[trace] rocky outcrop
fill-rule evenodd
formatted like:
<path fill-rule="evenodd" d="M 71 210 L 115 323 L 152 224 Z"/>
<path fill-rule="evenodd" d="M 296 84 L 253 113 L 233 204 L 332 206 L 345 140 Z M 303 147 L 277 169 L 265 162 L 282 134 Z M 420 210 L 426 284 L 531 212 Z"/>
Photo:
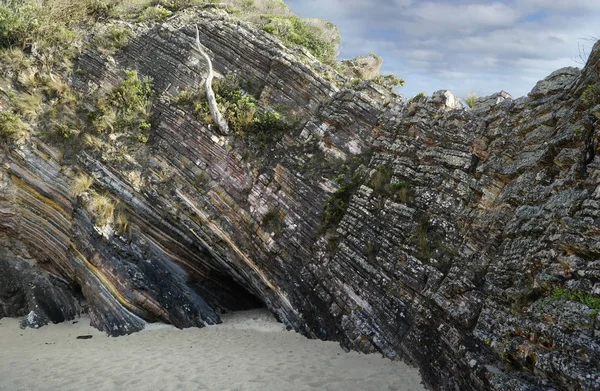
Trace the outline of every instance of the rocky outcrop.
<path fill-rule="evenodd" d="M 596 46 L 584 70 L 564 69 L 538 84 L 529 96 L 514 100 L 506 92 L 478 100 L 473 110 L 460 109 L 453 94 L 442 90 L 424 102 L 409 104 L 370 82 L 343 90 L 322 77 L 317 62 L 302 51 L 291 52 L 267 34 L 217 12 L 191 9 L 155 26 L 134 25 L 135 37 L 112 58 L 87 49 L 78 59 L 72 85 L 90 99 L 118 85 L 129 68 L 154 79 L 153 123 L 148 142 L 136 144 L 120 159 L 109 158 L 101 151 L 71 146 L 60 148 L 35 139 L 23 146 L 6 146 L 0 156 L 0 237 L 12 256 L 4 262 L 0 301 L 4 315 L 46 314 L 52 322 L 72 317 L 81 296 L 95 326 L 116 336 L 142 329 L 147 322 L 162 321 L 184 328 L 219 323 L 219 312 L 265 305 L 287 325 L 311 337 L 340 341 L 346 348 L 403 359 L 419 367 L 428 388 L 444 390 L 600 389 L 600 271 L 598 240 L 600 204 L 597 107 L 593 88 L 600 82 L 600 44 Z M 239 134 L 226 137 L 169 97 L 198 84 L 204 68 L 192 51 L 196 23 L 217 72 L 239 74 L 247 92 L 258 97 L 263 111 L 277 106 L 298 120 L 260 140 Z M 108 225 L 98 226 L 86 203 L 86 194 L 71 196 L 68 187 L 79 170 L 94 177 L 94 189 L 118 201 L 130 224 L 126 233 L 117 233 Z M 55 308 L 30 303 L 31 287 L 51 291 Z M 32 263 L 37 282 L 22 284 L 22 263 Z M 143 183 L 134 183 L 126 173 L 138 170 Z"/>

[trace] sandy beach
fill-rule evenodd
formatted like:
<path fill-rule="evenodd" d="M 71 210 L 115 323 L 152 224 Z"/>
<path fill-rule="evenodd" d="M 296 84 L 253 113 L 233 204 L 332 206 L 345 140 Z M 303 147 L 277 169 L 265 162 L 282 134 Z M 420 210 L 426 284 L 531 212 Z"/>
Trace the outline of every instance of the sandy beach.
<path fill-rule="evenodd" d="M 295 332 L 287 331 L 266 310 L 253 310 L 223 316 L 224 324 L 200 329 L 179 330 L 167 325 L 150 325 L 147 330 L 125 337 L 111 338 L 89 326 L 89 319 L 81 318 L 78 322 L 47 326 L 37 330 L 19 328 L 18 320 L 6 318 L 0 320 L 0 390 L 14 391 L 19 390 L 174 390 L 297 391 L 320 390 L 343 391 L 424 391 L 418 371 L 401 362 L 393 362 L 380 356 L 344 352 L 337 343 L 309 340 Z M 92 335 L 91 340 L 76 339 L 82 335 Z"/>

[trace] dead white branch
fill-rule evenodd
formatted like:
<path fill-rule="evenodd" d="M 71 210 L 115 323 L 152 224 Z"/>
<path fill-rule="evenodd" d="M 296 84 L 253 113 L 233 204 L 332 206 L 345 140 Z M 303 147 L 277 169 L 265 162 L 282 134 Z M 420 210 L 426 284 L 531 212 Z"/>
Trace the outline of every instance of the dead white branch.
<path fill-rule="evenodd" d="M 227 122 L 219 110 L 217 104 L 214 92 L 212 88 L 212 83 L 214 76 L 214 74 L 211 60 L 207 53 L 203 50 L 200 42 L 198 26 L 196 24 L 196 42 L 198 51 L 203 55 L 208 65 L 208 74 L 206 78 L 206 96 L 208 100 L 209 110 L 214 123 L 216 124 L 222 134 L 228 135 L 230 132 Z"/>

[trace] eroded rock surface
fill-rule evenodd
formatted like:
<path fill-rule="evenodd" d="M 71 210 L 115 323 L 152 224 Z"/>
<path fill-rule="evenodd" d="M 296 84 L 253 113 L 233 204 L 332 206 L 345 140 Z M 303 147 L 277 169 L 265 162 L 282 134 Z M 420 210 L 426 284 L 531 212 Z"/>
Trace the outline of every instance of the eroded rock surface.
<path fill-rule="evenodd" d="M 371 83 L 341 90 L 314 71 L 315 59 L 287 50 L 267 34 L 209 11 L 187 10 L 156 26 L 137 26 L 133 40 L 112 58 L 87 50 L 79 57 L 72 85 L 90 97 L 117 85 L 129 68 L 153 78 L 160 95 L 154 100 L 151 136 L 132 156 L 117 162 L 91 150 L 62 151 L 36 139 L 21 147 L 5 146 L 0 158 L 0 237 L 14 257 L 2 263 L 1 315 L 24 315 L 32 310 L 31 292 L 13 271 L 17 262 L 29 262 L 56 297 L 63 295 L 69 306 L 56 301 L 63 319 L 72 318 L 80 294 L 95 326 L 116 336 L 142 329 L 147 322 L 164 321 L 183 328 L 218 323 L 220 311 L 255 307 L 262 303 L 290 327 L 312 337 L 339 341 L 347 348 L 404 359 L 420 368 L 427 387 L 442 390 L 503 390 L 600 389 L 600 317 L 597 306 L 600 289 L 600 158 L 597 154 L 599 125 L 585 89 L 600 82 L 600 45 L 596 46 L 584 70 L 562 69 L 537 85 L 529 96 L 514 100 L 506 92 L 480 100 L 472 110 L 461 109 L 452 93 L 441 91 L 425 102 L 409 104 Z M 202 40 L 220 74 L 237 72 L 264 108 L 284 105 L 300 122 L 260 146 L 237 136 L 223 137 L 193 114 L 193 109 L 176 104 L 167 96 L 198 85 L 204 71 L 192 49 L 195 23 L 199 24 Z M 68 188 L 78 170 L 93 176 L 96 186 L 119 201 L 129 217 L 130 228 L 125 236 L 95 226 L 82 196 L 70 196 Z M 340 219 L 329 219 L 327 206 L 340 199 Z M 125 173 L 139 169 L 145 185 L 134 186 Z M 51 321 L 63 320 L 51 311 L 44 310 Z"/>

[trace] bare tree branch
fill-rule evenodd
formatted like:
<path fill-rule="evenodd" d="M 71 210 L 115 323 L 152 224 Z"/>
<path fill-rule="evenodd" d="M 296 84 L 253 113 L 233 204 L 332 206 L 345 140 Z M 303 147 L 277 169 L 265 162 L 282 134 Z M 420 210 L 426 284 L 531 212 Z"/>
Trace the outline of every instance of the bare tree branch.
<path fill-rule="evenodd" d="M 208 66 L 208 74 L 206 78 L 206 96 L 208 100 L 209 110 L 214 123 L 216 124 L 222 134 L 228 135 L 230 132 L 227 122 L 219 110 L 217 104 L 214 92 L 212 88 L 212 83 L 214 75 L 211 58 L 208 55 L 202 48 L 199 37 L 199 30 L 196 24 L 196 42 L 198 51 L 201 53 L 207 62 Z"/>

